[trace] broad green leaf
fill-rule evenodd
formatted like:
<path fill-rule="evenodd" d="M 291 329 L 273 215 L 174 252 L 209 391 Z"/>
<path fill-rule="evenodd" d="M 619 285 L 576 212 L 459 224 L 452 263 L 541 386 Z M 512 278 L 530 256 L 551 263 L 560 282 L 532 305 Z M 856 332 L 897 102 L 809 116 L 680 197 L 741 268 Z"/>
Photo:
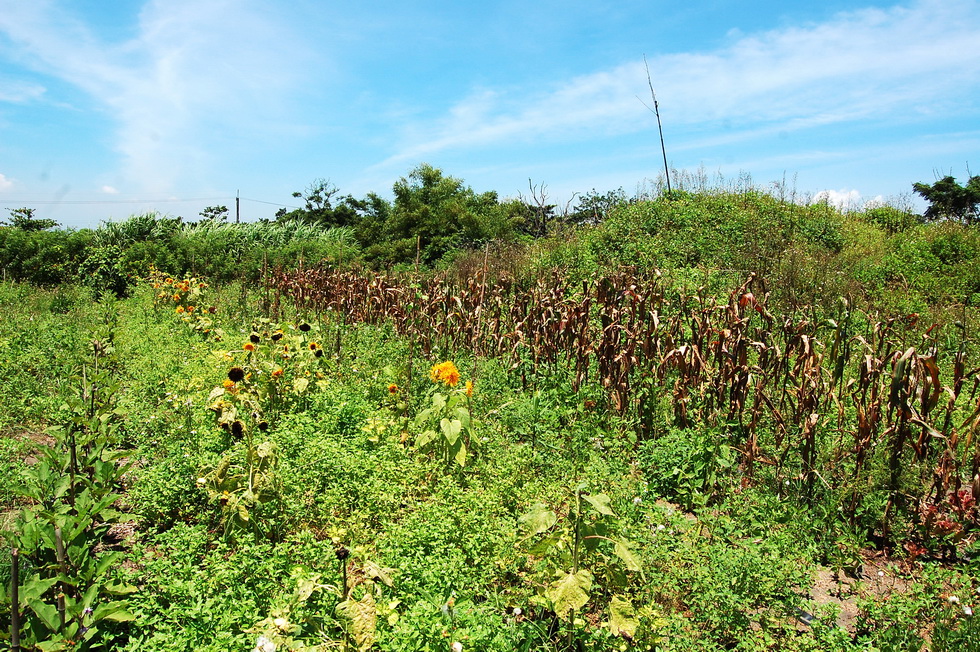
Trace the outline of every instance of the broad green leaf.
<path fill-rule="evenodd" d="M 108 569 L 119 562 L 120 558 L 124 555 L 120 554 L 122 553 L 111 552 L 105 553 L 99 558 L 94 574 L 95 576 L 100 577 L 105 574 Z"/>
<path fill-rule="evenodd" d="M 100 605 L 93 611 L 92 616 L 93 621 L 97 622 L 103 620 L 107 620 L 117 622 L 129 622 L 135 620 L 135 615 L 128 611 L 122 602 L 115 601 Z"/>
<path fill-rule="evenodd" d="M 458 439 L 462 429 L 462 425 L 460 421 L 456 419 L 443 418 L 440 423 L 440 426 L 444 436 L 450 446 L 454 446 Z"/>
<path fill-rule="evenodd" d="M 84 593 L 81 600 L 81 604 L 83 608 L 90 608 L 97 598 L 99 593 L 100 587 L 98 584 L 91 584 Z"/>
<path fill-rule="evenodd" d="M 545 590 L 545 595 L 551 602 L 557 615 L 562 618 L 571 611 L 581 609 L 588 601 L 593 578 L 591 573 L 584 569 L 574 573 L 568 573 L 552 584 Z"/>
<path fill-rule="evenodd" d="M 582 498 L 588 502 L 595 510 L 601 514 L 611 516 L 615 516 L 615 515 L 610 506 L 610 498 L 604 494 L 594 494 L 596 495 L 583 494 Z"/>
<path fill-rule="evenodd" d="M 557 516 L 542 503 L 536 503 L 531 510 L 519 518 L 519 522 L 523 531 L 527 537 L 533 536 L 546 531 L 557 523 Z"/>
<path fill-rule="evenodd" d="M 33 601 L 28 605 L 41 620 L 48 629 L 53 632 L 58 630 L 60 626 L 60 619 L 56 607 L 40 601 Z"/>
<path fill-rule="evenodd" d="M 418 435 L 416 439 L 416 446 L 419 448 L 423 448 L 430 443 L 436 438 L 436 433 L 432 430 L 427 430 Z"/>
<path fill-rule="evenodd" d="M 224 386 L 218 386 L 213 389 L 210 393 L 207 400 L 209 404 L 215 401 L 223 396 L 226 390 L 225 390 Z"/>
<path fill-rule="evenodd" d="M 22 606 L 27 606 L 33 601 L 37 600 L 58 581 L 57 577 L 42 580 L 37 579 L 26 582 L 19 588 L 19 599 Z"/>
<path fill-rule="evenodd" d="M 347 600 L 337 605 L 336 610 L 338 614 L 348 624 L 348 630 L 352 636 L 359 651 L 365 652 L 374 646 L 376 638 L 377 609 L 373 597 L 370 593 L 366 593 L 360 601 Z"/>
<path fill-rule="evenodd" d="M 642 566 L 639 560 L 629 548 L 625 542 L 617 539 L 614 546 L 614 553 L 624 564 L 627 569 L 633 571 L 642 572 Z"/>
<path fill-rule="evenodd" d="M 459 443 L 459 448 L 454 457 L 456 463 L 461 467 L 465 467 L 467 455 L 467 449 L 464 443 L 461 440 Z"/>
<path fill-rule="evenodd" d="M 558 529 L 549 533 L 530 546 L 527 550 L 528 554 L 535 556 L 542 557 L 548 554 L 550 550 L 561 543 L 567 538 L 562 530 Z"/>
<path fill-rule="evenodd" d="M 303 394 L 307 390 L 310 381 L 306 378 L 302 377 L 298 377 L 293 379 L 293 387 L 294 391 L 298 394 Z"/>
<path fill-rule="evenodd" d="M 40 642 L 36 644 L 38 650 L 42 652 L 61 652 L 68 649 L 64 640 L 60 639 L 58 640 L 52 640 Z"/>
<path fill-rule="evenodd" d="M 461 423 L 464 428 L 469 429 L 470 427 L 471 419 L 469 410 L 464 407 L 459 407 L 454 411 L 457 417 Z"/>
<path fill-rule="evenodd" d="M 612 598 L 609 607 L 610 616 L 609 621 L 609 627 L 612 634 L 625 636 L 630 638 L 634 637 L 639 623 L 632 604 L 627 600 L 617 595 Z"/>
<path fill-rule="evenodd" d="M 393 587 L 393 580 L 390 574 L 393 569 L 383 568 L 374 562 L 370 561 L 366 561 L 363 565 L 363 571 L 366 576 L 381 582 L 389 587 Z"/>
<path fill-rule="evenodd" d="M 300 578 L 297 582 L 296 594 L 299 601 L 304 602 L 308 599 L 319 586 L 318 582 L 319 576 L 315 576 L 310 578 Z"/>
<path fill-rule="evenodd" d="M 121 596 L 135 593 L 139 590 L 137 586 L 122 583 L 104 584 L 104 591 L 110 595 Z"/>

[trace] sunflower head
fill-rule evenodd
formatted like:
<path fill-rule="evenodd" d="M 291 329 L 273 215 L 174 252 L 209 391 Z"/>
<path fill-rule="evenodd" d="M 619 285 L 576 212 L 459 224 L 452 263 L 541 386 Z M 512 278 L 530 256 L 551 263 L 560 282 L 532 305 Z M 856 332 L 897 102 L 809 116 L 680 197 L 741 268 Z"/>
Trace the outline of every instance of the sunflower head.
<path fill-rule="evenodd" d="M 231 368 L 228 372 L 228 379 L 234 383 L 239 382 L 245 378 L 245 374 L 244 370 L 240 367 L 235 366 Z"/>
<path fill-rule="evenodd" d="M 447 386 L 454 387 L 460 382 L 460 375 L 458 370 L 452 361 L 446 361 L 433 366 L 430 370 L 430 377 L 433 382 L 446 384 Z"/>

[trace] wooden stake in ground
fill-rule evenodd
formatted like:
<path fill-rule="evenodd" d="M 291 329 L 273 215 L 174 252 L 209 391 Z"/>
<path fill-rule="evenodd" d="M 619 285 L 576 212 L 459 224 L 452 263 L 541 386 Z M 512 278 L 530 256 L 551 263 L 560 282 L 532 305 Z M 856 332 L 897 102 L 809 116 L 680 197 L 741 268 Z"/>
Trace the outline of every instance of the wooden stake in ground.
<path fill-rule="evenodd" d="M 19 641 L 20 614 L 19 611 L 19 549 L 13 548 L 11 554 L 11 632 L 10 639 L 12 652 L 19 652 L 21 649 Z"/>

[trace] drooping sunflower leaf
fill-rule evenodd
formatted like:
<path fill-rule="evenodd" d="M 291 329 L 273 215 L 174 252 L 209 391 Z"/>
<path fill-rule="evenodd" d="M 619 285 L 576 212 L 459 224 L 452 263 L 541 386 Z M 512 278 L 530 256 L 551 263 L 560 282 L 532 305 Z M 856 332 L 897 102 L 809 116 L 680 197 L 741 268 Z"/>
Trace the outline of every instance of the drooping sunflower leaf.
<path fill-rule="evenodd" d="M 358 649 L 362 652 L 366 652 L 374 645 L 376 638 L 377 608 L 372 594 L 367 593 L 358 601 L 349 599 L 337 605 L 336 609 L 337 613 L 345 623 Z"/>
<path fill-rule="evenodd" d="M 609 605 L 609 627 L 612 634 L 625 636 L 629 638 L 634 638 L 639 622 L 636 616 L 634 607 L 629 601 L 617 595 L 612 598 Z"/>
<path fill-rule="evenodd" d="M 555 612 L 559 617 L 564 617 L 572 610 L 581 609 L 589 600 L 593 577 L 589 571 L 583 569 L 575 573 L 569 572 L 553 583 L 549 585 L 545 592 L 545 596 L 551 601 Z"/>
<path fill-rule="evenodd" d="M 594 494 L 596 495 L 583 494 L 582 498 L 588 502 L 595 510 L 601 514 L 611 516 L 615 516 L 615 515 L 610 506 L 611 499 L 605 494 Z"/>
<path fill-rule="evenodd" d="M 528 538 L 546 531 L 557 523 L 557 517 L 554 512 L 549 509 L 542 503 L 536 503 L 530 511 L 520 517 L 519 521 L 522 530 Z"/>

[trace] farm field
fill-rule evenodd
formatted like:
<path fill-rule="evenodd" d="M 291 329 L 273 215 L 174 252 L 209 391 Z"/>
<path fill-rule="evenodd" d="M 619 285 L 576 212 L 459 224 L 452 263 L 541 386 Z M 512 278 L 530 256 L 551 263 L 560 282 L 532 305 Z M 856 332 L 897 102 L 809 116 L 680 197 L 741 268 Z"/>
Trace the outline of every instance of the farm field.
<path fill-rule="evenodd" d="M 886 255 L 874 223 L 811 211 L 800 224 L 815 243 L 837 234 L 845 240 L 826 250 L 788 245 L 779 258 L 748 236 L 739 256 L 766 261 L 752 270 L 663 260 L 650 241 L 682 257 L 674 226 L 697 229 L 696 213 L 652 235 L 651 216 L 636 205 L 571 244 L 545 247 L 532 274 L 514 271 L 521 262 L 486 248 L 440 270 L 375 271 L 339 263 L 252 267 L 257 277 L 233 281 L 146 267 L 119 296 L 70 281 L 46 288 L 8 280 L 0 285 L 0 499 L 8 548 L 0 565 L 2 638 L 25 649 L 206 650 L 980 650 L 980 543 L 980 402 L 975 308 L 949 302 L 939 275 L 904 276 L 905 292 L 868 268 L 874 256 L 907 263 L 900 234 Z M 736 257 L 718 241 L 684 239 L 691 249 Z M 935 225 L 918 242 L 967 237 Z M 634 265 L 596 263 L 598 251 Z M 857 294 L 855 268 L 869 292 Z"/>

